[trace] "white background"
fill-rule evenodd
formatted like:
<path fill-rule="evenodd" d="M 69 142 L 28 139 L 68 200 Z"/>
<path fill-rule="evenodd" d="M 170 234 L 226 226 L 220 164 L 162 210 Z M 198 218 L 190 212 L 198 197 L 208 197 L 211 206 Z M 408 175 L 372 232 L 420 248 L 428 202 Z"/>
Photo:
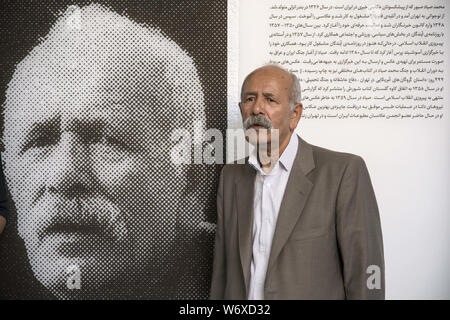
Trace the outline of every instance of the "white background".
<path fill-rule="evenodd" d="M 338 151 L 354 153 L 363 157 L 369 170 L 380 210 L 384 243 L 386 271 L 386 299 L 450 299 L 450 133 L 449 90 L 450 68 L 448 64 L 449 52 L 449 31 L 450 1 L 420 1 L 427 5 L 446 4 L 446 38 L 445 111 L 444 118 L 440 120 L 422 119 L 369 119 L 319 120 L 301 119 L 296 132 L 309 143 Z M 229 28 L 228 43 L 229 47 L 228 88 L 228 128 L 242 127 L 238 105 L 240 86 L 245 76 L 251 71 L 269 61 L 267 38 L 268 29 L 267 25 L 269 4 L 278 3 L 297 3 L 294 1 L 242 0 L 231 0 L 229 4 Z M 324 1 L 296 1 L 301 4 L 331 3 Z M 365 1 L 369 4 L 386 3 L 386 1 Z M 418 4 L 418 1 L 403 1 L 395 4 L 405 3 Z M 349 1 L 341 3 L 355 3 Z"/>

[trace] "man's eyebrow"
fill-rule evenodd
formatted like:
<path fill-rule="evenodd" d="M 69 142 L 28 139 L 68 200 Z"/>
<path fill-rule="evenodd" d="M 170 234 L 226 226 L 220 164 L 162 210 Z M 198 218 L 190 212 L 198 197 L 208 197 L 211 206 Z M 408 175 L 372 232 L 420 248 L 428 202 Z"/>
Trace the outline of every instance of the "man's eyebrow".
<path fill-rule="evenodd" d="M 272 97 L 277 96 L 273 93 L 268 92 L 264 92 L 261 94 L 265 97 Z M 256 92 L 250 91 L 248 92 L 244 92 L 244 97 L 251 95 L 255 95 L 259 94 Z"/>
<path fill-rule="evenodd" d="M 257 95 L 257 92 L 251 91 L 246 91 L 248 92 L 244 92 L 243 96 L 245 97 L 251 95 Z"/>
<path fill-rule="evenodd" d="M 63 126 L 62 131 L 70 131 L 76 133 L 102 133 L 107 125 L 105 121 L 101 119 L 92 119 L 87 120 L 83 119 L 82 120 L 78 119 L 72 119 L 68 124 L 64 125 Z"/>
<path fill-rule="evenodd" d="M 68 123 L 62 125 L 62 131 L 67 131 L 75 133 L 85 142 L 96 140 L 100 138 L 105 132 L 111 131 L 112 127 L 105 121 L 101 119 L 73 119 Z"/>
<path fill-rule="evenodd" d="M 47 140 L 52 142 L 55 136 L 59 136 L 60 130 L 60 117 L 59 116 L 39 122 L 36 122 L 31 125 L 31 129 L 29 131 L 25 136 L 24 141 L 21 145 L 20 155 L 22 154 L 37 140 L 35 139 L 42 140 L 48 139 Z"/>
<path fill-rule="evenodd" d="M 46 121 L 37 122 L 33 123 L 29 132 L 26 135 L 24 140 L 29 141 L 37 136 L 41 136 L 44 134 L 46 134 L 59 131 L 60 124 L 60 120 L 59 116 L 54 118 L 45 120 Z"/>

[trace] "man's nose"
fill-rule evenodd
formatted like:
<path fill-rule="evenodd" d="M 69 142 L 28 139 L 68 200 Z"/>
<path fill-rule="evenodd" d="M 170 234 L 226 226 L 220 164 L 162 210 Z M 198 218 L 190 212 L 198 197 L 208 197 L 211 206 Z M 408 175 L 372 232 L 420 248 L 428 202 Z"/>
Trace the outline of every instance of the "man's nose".
<path fill-rule="evenodd" d="M 255 100 L 254 104 L 252 106 L 252 110 L 251 110 L 253 115 L 260 115 L 260 114 L 264 115 L 265 113 L 264 99 L 260 98 L 262 97 L 257 97 Z"/>
<path fill-rule="evenodd" d="M 47 188 L 49 193 L 59 193 L 71 198 L 92 192 L 92 177 L 89 148 L 88 144 L 84 143 L 78 134 L 71 132 L 63 132 L 60 140 L 57 146 L 53 151 L 53 155 L 49 159 L 49 173 L 47 177 Z"/>

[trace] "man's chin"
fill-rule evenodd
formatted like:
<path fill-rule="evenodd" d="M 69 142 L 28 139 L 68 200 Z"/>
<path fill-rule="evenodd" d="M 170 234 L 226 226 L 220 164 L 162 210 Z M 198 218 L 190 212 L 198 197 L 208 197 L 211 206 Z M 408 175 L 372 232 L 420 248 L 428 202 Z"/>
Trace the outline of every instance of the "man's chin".
<path fill-rule="evenodd" d="M 70 242 L 61 242 L 60 239 L 53 239 L 49 238 L 44 240 L 39 247 L 29 253 L 29 257 L 32 270 L 38 281 L 45 287 L 59 298 L 66 298 L 73 295 L 88 295 L 113 282 L 122 274 L 127 271 L 128 266 L 125 265 L 128 259 L 117 251 L 94 251 L 95 245 L 90 245 L 89 248 L 82 248 L 76 249 L 75 245 L 69 246 Z"/>

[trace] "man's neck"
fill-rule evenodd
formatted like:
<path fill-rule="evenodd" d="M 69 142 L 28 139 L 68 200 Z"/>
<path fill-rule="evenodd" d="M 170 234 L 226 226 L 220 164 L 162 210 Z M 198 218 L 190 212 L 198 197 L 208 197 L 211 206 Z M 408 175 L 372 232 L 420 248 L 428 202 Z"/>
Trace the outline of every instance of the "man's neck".
<path fill-rule="evenodd" d="M 272 149 L 270 143 L 267 144 L 267 147 L 261 148 L 258 146 L 257 152 L 257 156 L 258 162 L 265 173 L 270 173 L 277 162 L 287 147 L 290 141 L 292 135 L 292 131 L 285 139 L 285 140 L 281 142 L 277 148 Z"/>

